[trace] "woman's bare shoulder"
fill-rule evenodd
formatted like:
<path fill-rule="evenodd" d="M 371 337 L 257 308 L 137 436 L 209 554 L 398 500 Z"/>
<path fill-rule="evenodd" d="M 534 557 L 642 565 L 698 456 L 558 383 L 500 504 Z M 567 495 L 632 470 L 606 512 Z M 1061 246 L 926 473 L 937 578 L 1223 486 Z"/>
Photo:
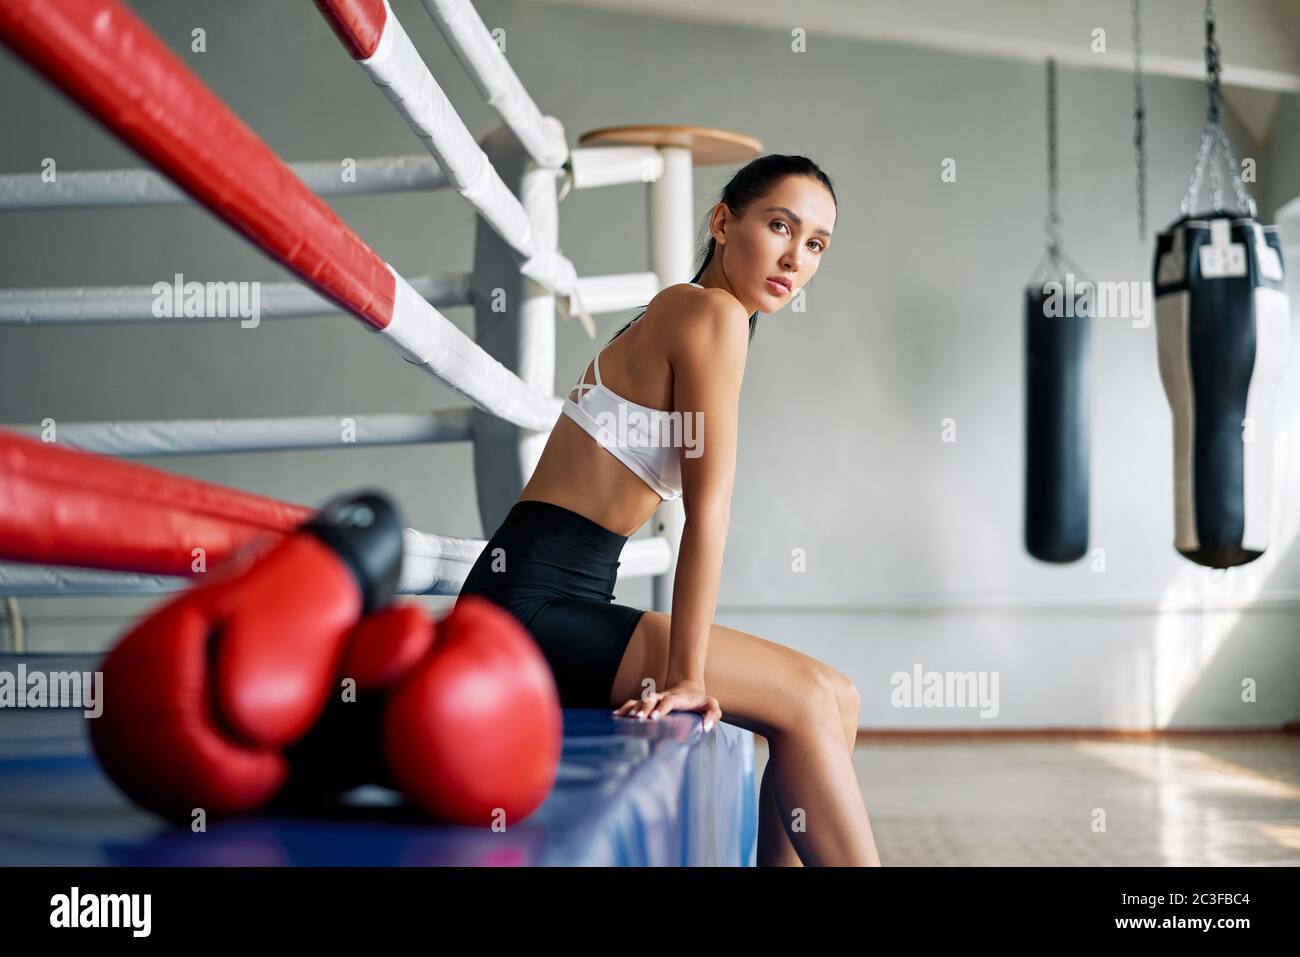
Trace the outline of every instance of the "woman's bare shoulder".
<path fill-rule="evenodd" d="M 667 286 L 655 295 L 647 307 L 646 318 L 650 319 L 652 314 L 660 320 L 655 325 L 671 325 L 681 332 L 688 326 L 696 326 L 700 323 L 673 322 L 672 319 L 711 317 L 724 322 L 729 316 L 740 315 L 747 318 L 743 305 L 727 290 L 719 288 L 706 288 L 684 282 Z"/>
<path fill-rule="evenodd" d="M 731 340 L 740 354 L 747 352 L 748 332 L 748 316 L 743 306 L 729 291 L 719 288 L 705 288 L 686 283 L 679 283 L 666 287 L 655 296 L 647 308 L 645 319 L 655 331 L 670 358 L 680 357 L 687 353 L 702 350 L 714 350 Z"/>
<path fill-rule="evenodd" d="M 698 298 L 703 294 L 712 291 L 688 282 L 681 282 L 666 286 L 662 289 L 651 299 L 647 309 L 651 309 L 657 306 L 661 307 L 670 302 L 688 302 Z"/>

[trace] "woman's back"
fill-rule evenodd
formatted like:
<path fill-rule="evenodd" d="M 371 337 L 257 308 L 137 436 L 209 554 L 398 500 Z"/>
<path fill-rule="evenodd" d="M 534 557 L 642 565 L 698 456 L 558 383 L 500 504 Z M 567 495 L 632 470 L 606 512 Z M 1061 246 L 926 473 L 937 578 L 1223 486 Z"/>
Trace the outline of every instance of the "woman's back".
<path fill-rule="evenodd" d="M 537 466 L 519 499 L 545 501 L 570 509 L 619 534 L 630 535 L 640 528 L 664 499 L 670 497 L 676 472 L 665 459 L 680 454 L 680 449 L 632 448 L 612 450 L 599 444 L 594 415 L 611 414 L 619 399 L 629 402 L 628 411 L 673 413 L 673 376 L 671 360 L 673 337 L 681 335 L 681 324 L 704 311 L 709 291 L 695 284 L 683 283 L 665 288 L 652 299 L 645 313 L 599 352 L 599 379 L 605 391 L 598 393 L 593 359 L 588 361 L 580 381 L 591 386 L 567 392 L 566 412 L 554 427 Z"/>

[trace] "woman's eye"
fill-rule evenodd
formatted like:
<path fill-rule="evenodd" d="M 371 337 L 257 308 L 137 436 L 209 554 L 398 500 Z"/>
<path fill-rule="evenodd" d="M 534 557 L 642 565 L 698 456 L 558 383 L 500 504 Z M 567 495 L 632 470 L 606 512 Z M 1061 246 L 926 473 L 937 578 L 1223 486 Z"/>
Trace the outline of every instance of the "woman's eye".
<path fill-rule="evenodd" d="M 816 251 L 820 253 L 820 252 L 824 251 L 824 244 L 819 240 L 813 240 L 812 242 L 816 243 Z M 788 225 L 783 221 L 774 221 L 771 225 L 774 227 L 782 227 L 788 230 Z"/>

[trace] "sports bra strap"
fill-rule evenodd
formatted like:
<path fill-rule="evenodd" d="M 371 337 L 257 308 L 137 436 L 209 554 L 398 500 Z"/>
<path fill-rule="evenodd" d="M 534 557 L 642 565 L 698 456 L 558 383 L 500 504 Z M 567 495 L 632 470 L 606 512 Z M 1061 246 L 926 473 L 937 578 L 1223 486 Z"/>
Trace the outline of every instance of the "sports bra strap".
<path fill-rule="evenodd" d="M 602 347 L 596 354 L 593 360 L 593 366 L 595 383 L 588 383 L 582 380 L 585 376 L 585 368 L 580 376 L 579 383 L 570 392 L 574 391 L 574 389 L 580 389 L 584 390 L 579 393 L 579 400 L 594 388 L 603 388 L 599 367 L 599 360 L 600 354 L 604 351 Z M 639 316 L 632 321 L 634 323 L 643 317 Z"/>
<path fill-rule="evenodd" d="M 582 380 L 585 378 L 585 368 L 580 375 L 579 380 L 575 386 L 569 390 L 571 395 L 576 390 L 578 393 L 577 404 L 581 405 L 581 399 L 591 391 L 601 386 L 598 363 L 599 353 L 598 352 L 593 361 L 596 383 L 589 383 Z"/>

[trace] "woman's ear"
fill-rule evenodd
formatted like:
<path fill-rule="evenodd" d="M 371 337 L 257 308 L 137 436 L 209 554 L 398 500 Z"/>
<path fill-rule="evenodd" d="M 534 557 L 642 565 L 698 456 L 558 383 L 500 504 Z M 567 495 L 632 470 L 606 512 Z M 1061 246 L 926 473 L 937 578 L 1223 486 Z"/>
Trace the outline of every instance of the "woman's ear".
<path fill-rule="evenodd" d="M 725 238 L 729 211 L 725 203 L 720 202 L 715 205 L 710 215 L 710 231 L 718 245 L 725 243 Z"/>

